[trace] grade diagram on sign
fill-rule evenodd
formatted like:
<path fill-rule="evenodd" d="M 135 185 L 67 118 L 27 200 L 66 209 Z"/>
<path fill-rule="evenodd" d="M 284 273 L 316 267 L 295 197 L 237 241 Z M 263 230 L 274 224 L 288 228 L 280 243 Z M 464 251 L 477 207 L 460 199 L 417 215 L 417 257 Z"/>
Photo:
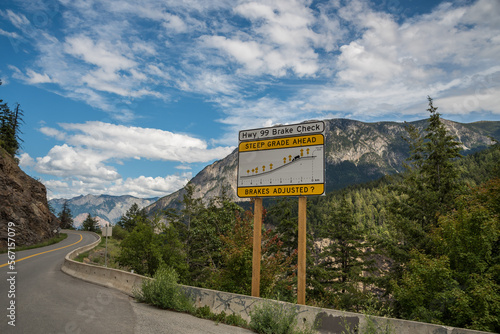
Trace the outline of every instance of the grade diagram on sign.
<path fill-rule="evenodd" d="M 240 152 L 239 157 L 239 171 L 238 186 L 242 187 L 247 186 L 262 186 L 286 184 L 289 185 L 300 184 L 323 183 L 324 174 L 323 167 L 323 145 L 318 146 L 296 147 L 257 152 L 253 151 L 247 152 Z"/>

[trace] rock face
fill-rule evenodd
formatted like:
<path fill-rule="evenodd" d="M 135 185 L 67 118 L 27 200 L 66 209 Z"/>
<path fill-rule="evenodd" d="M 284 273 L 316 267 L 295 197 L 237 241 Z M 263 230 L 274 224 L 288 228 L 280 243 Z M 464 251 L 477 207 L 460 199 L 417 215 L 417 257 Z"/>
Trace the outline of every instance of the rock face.
<path fill-rule="evenodd" d="M 236 195 L 236 186 L 238 159 L 238 149 L 235 149 L 232 153 L 225 158 L 217 161 L 206 167 L 194 177 L 191 181 L 195 187 L 194 198 L 202 198 L 204 203 L 208 203 L 210 199 L 220 196 L 225 191 L 230 198 L 236 201 L 240 200 Z M 162 198 L 144 209 L 149 213 L 153 213 L 166 208 L 180 208 L 180 203 L 187 191 L 183 188 L 175 192 Z"/>
<path fill-rule="evenodd" d="M 409 155 L 409 148 L 402 136 L 406 136 L 405 123 L 387 122 L 368 123 L 346 119 L 332 119 L 324 121 L 326 126 L 325 132 L 326 188 L 327 192 L 351 185 L 375 180 L 385 175 L 397 173 L 403 171 L 403 163 Z M 237 168 L 238 151 L 236 149 L 227 157 L 208 166 L 196 175 L 191 181 L 195 188 L 194 198 L 202 198 L 205 204 L 212 198 L 222 193 L 225 188 L 229 197 L 236 201 L 243 201 L 236 196 Z M 442 119 L 449 132 L 462 144 L 463 154 L 471 153 L 493 144 L 488 135 L 500 140 L 500 122 L 482 122 L 463 124 Z M 185 193 L 184 188 L 160 199 L 145 209 L 150 213 L 170 207 L 178 207 Z M 409 123 L 422 131 L 427 127 L 428 120 L 422 120 Z"/>
<path fill-rule="evenodd" d="M 46 189 L 44 185 L 24 173 L 18 166 L 15 160 L 4 150 L 0 148 L 0 249 L 5 249 L 7 245 L 8 231 L 7 226 L 9 222 L 13 222 L 15 233 L 14 239 L 17 247 L 27 245 L 36 244 L 54 236 L 53 230 L 59 228 L 59 220 L 49 211 L 46 193 Z"/>

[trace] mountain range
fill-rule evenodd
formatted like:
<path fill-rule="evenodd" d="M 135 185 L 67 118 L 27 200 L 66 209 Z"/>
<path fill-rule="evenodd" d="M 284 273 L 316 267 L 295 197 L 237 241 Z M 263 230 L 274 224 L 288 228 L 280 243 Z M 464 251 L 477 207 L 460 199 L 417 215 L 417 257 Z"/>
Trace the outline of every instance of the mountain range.
<path fill-rule="evenodd" d="M 326 191 L 328 192 L 352 185 L 375 180 L 383 176 L 404 171 L 403 163 L 409 156 L 409 148 L 407 142 L 403 139 L 407 134 L 405 123 L 391 122 L 383 122 L 369 123 L 346 119 L 325 119 L 325 167 Z M 49 201 L 55 212 L 59 212 L 66 200 L 73 215 L 75 228 L 80 225 L 89 213 L 98 219 L 101 225 L 108 223 L 115 224 L 134 202 L 150 214 L 168 208 L 180 208 L 182 199 L 186 192 L 183 188 L 164 197 L 144 199 L 128 196 L 92 195 L 80 196 L 70 199 L 53 199 Z M 249 201 L 236 196 L 237 183 L 238 149 L 235 149 L 230 155 L 207 166 L 189 181 L 194 187 L 194 198 L 200 198 L 206 203 L 225 192 L 228 197 L 237 202 Z M 448 130 L 461 144 L 464 155 L 476 152 L 493 144 L 495 140 L 500 140 L 500 121 L 486 121 L 471 123 L 460 123 L 441 119 Z M 422 131 L 427 127 L 428 119 L 407 123 Z"/>
<path fill-rule="evenodd" d="M 102 226 L 108 223 L 115 224 L 126 212 L 133 204 L 137 204 L 141 208 L 145 207 L 155 202 L 159 198 L 153 198 L 143 199 L 126 195 L 122 196 L 100 195 L 84 195 L 68 199 L 53 199 L 49 200 L 49 203 L 57 214 L 62 210 L 64 202 L 67 202 L 68 207 L 72 212 L 75 227 L 79 227 L 87 217 L 89 213 L 94 217 L 97 217 L 98 222 Z"/>
<path fill-rule="evenodd" d="M 355 184 L 366 182 L 377 179 L 385 175 L 398 173 L 404 170 L 403 163 L 409 156 L 409 146 L 403 138 L 407 135 L 406 128 L 407 124 L 395 122 L 383 122 L 369 123 L 346 119 L 325 120 L 325 142 L 326 188 L 327 192 Z M 237 182 L 238 151 L 236 148 L 230 155 L 207 166 L 189 182 L 195 187 L 194 197 L 202 199 L 206 203 L 225 192 L 233 200 L 239 202 L 249 200 L 238 198 L 236 194 Z M 449 132 L 462 144 L 462 154 L 466 155 L 485 148 L 494 143 L 494 139 L 500 141 L 500 121 L 486 121 L 471 123 L 460 123 L 442 119 Z M 179 208 L 181 200 L 186 192 L 184 188 L 160 199 L 146 208 L 147 213 L 151 213 L 168 208 Z M 407 123 L 422 131 L 427 127 L 428 119 Z"/>

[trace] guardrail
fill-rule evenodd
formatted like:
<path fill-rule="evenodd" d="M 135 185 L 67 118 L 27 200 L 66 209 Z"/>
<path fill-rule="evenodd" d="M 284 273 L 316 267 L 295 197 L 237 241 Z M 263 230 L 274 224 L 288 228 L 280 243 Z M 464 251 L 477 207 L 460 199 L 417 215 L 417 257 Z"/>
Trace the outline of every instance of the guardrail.
<path fill-rule="evenodd" d="M 100 243 L 101 239 L 99 235 L 94 233 L 99 239 L 93 243 L 76 249 L 66 255 L 61 270 L 71 276 L 93 283 L 116 289 L 121 291 L 133 297 L 133 288 L 140 288 L 143 280 L 148 278 L 143 276 L 121 270 L 109 268 L 78 262 L 74 260 L 78 255 L 95 247 Z"/>
<path fill-rule="evenodd" d="M 330 309 L 299 305 L 282 302 L 284 304 L 297 309 L 299 324 L 306 323 L 319 323 L 318 333 L 343 333 L 347 327 L 353 329 L 357 327 L 362 329 L 375 326 L 381 328 L 388 328 L 390 333 L 419 334 L 478 334 L 487 332 L 477 331 L 419 322 L 372 316 L 356 313 L 340 311 Z M 61 270 L 67 274 L 86 281 L 118 290 L 132 297 L 134 289 L 139 289 L 145 279 L 151 279 L 144 276 L 125 271 L 78 262 L 73 260 L 78 255 L 98 245 L 101 238 L 97 235 L 99 239 L 94 243 L 74 250 L 66 255 L 63 265 Z M 196 307 L 208 306 L 213 313 L 239 314 L 245 320 L 250 321 L 250 313 L 254 306 L 267 301 L 266 299 L 207 289 L 180 285 L 186 294 L 194 301 Z"/>

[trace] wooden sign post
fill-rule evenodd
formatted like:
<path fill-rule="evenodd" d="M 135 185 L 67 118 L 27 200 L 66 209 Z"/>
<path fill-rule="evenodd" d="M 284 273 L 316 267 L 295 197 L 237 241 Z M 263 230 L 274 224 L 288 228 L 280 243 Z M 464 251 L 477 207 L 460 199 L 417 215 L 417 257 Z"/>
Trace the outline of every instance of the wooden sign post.
<path fill-rule="evenodd" d="M 254 217 L 253 246 L 252 269 L 252 290 L 251 295 L 255 297 L 260 297 L 260 275 L 261 253 L 261 240 L 262 218 L 262 198 L 254 198 Z"/>
<path fill-rule="evenodd" d="M 297 300 L 297 304 L 305 305 L 306 287 L 306 208 L 307 200 L 305 196 L 300 196 L 298 206 L 298 273 Z"/>

